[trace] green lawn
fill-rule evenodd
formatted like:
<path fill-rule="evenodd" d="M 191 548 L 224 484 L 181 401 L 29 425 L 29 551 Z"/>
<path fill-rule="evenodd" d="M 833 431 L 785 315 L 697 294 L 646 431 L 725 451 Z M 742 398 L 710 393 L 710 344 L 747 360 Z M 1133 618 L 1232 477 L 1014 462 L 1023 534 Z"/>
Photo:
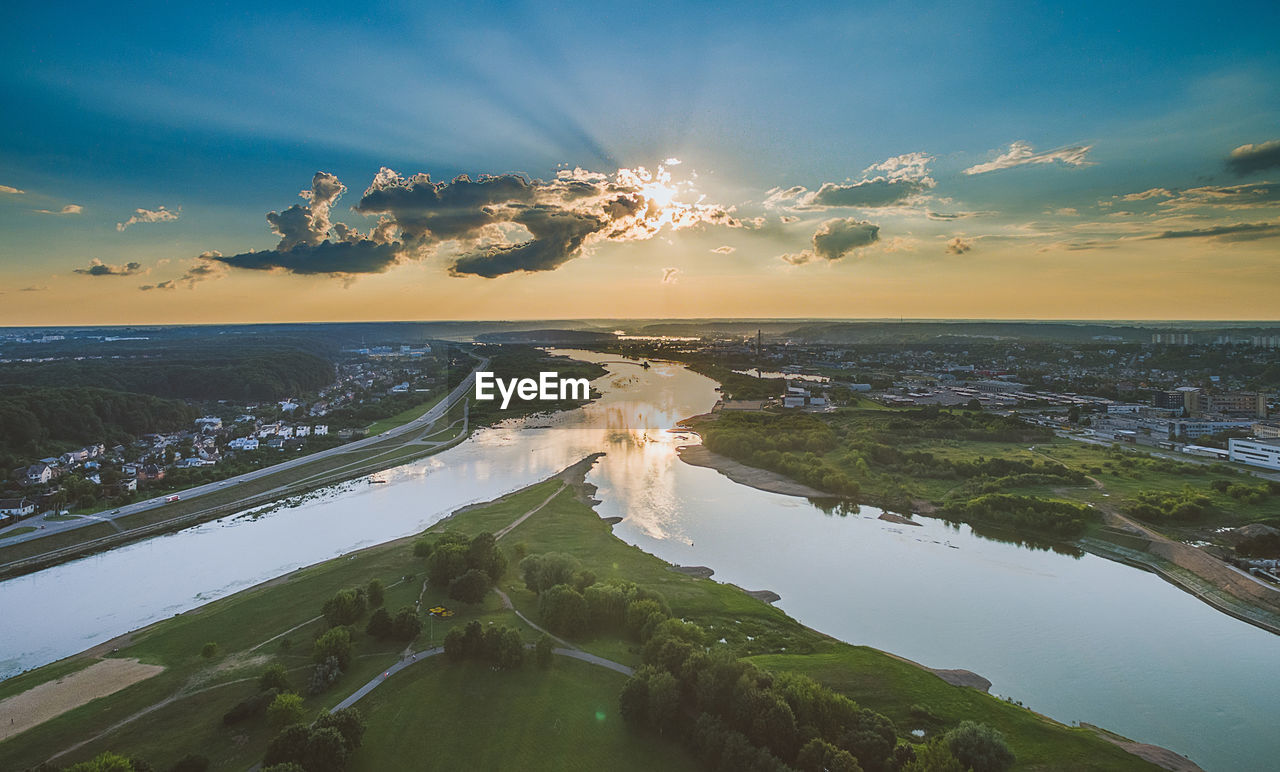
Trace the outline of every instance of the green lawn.
<path fill-rule="evenodd" d="M 482 663 L 454 664 L 437 657 L 414 666 L 379 687 L 358 705 L 369 724 L 362 748 L 355 753 L 349 768 L 358 772 L 413 768 L 447 769 L 596 770 L 696 770 L 698 765 L 678 744 L 660 742 L 628 730 L 617 713 L 617 696 L 627 678 L 617 672 L 559 656 L 547 671 L 528 665 L 518 671 L 496 671 Z"/>
<path fill-rule="evenodd" d="M 437 404 L 447 395 L 446 391 L 432 392 L 425 401 L 414 407 L 405 410 L 393 416 L 376 421 L 366 428 L 366 436 L 371 436 L 379 434 L 388 430 L 405 424 L 420 417 Z"/>
<path fill-rule="evenodd" d="M 16 536 L 22 535 L 36 531 L 38 527 L 30 526 L 22 526 L 13 528 L 0 533 L 0 539 L 10 538 Z"/>

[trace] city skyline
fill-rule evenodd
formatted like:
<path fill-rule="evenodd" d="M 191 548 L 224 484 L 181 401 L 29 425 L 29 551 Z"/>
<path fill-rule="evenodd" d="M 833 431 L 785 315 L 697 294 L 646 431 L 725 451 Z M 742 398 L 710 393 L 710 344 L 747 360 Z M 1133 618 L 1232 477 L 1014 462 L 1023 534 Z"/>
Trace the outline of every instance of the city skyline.
<path fill-rule="evenodd" d="M 1280 11 L 1267 3 L 1171 12 L 1158 5 L 1078 5 L 1069 10 L 983 3 L 917 7 L 811 5 L 785 14 L 748 4 L 729 16 L 711 7 L 671 5 L 604 14 L 597 6 L 499 4 L 445 8 L 312 6 L 305 12 L 134 9 L 126 13 L 84 9 L 82 23 L 60 27 L 55 9 L 23 3 L 3 36 L 1 88 L 14 109 L 0 129 L 0 325 L 206 323 L 346 320 L 727 317 L 1268 320 L 1279 318 L 1280 56 L 1269 38 Z"/>

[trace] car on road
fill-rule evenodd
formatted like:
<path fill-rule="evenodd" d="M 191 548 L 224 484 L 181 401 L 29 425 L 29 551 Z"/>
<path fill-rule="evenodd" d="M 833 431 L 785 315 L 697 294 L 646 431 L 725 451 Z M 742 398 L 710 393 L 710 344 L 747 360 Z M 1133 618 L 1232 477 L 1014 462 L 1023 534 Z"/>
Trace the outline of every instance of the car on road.
<path fill-rule="evenodd" d="M 120 509 L 117 509 L 113 510 L 112 514 L 118 514 L 122 511 Z"/>

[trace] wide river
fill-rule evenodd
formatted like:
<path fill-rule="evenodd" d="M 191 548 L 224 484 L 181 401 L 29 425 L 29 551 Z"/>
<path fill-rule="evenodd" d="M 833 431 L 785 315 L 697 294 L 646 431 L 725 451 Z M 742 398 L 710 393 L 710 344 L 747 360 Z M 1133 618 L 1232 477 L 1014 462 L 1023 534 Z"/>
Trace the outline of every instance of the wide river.
<path fill-rule="evenodd" d="M 934 667 L 971 669 L 993 681 L 992 691 L 1067 723 L 1087 722 L 1183 753 L 1209 770 L 1271 770 L 1280 756 L 1280 638 L 1221 613 L 1148 573 L 1089 555 L 1075 557 L 986 539 L 925 517 L 920 528 L 881 521 L 872 507 L 847 516 L 831 515 L 802 499 L 772 494 L 735 484 L 715 471 L 679 462 L 674 449 L 697 438 L 671 429 L 680 419 L 708 411 L 716 401 L 715 383 L 676 365 L 657 363 L 651 368 L 609 363 L 610 374 L 596 382 L 604 397 L 580 410 L 486 428 L 452 450 L 377 475 L 389 484 L 347 483 L 257 517 L 227 518 L 0 583 L 0 679 L 57 660 L 110 638 L 311 563 L 419 531 L 464 504 L 491 499 L 545 478 L 592 452 L 606 451 L 587 479 L 599 487 L 600 515 L 625 518 L 614 530 L 621 538 L 674 563 L 712 566 L 716 579 L 781 594 L 780 608 L 811 627 L 849 642 L 873 646 Z M 599 362 L 610 358 L 575 350 L 574 357 Z"/>

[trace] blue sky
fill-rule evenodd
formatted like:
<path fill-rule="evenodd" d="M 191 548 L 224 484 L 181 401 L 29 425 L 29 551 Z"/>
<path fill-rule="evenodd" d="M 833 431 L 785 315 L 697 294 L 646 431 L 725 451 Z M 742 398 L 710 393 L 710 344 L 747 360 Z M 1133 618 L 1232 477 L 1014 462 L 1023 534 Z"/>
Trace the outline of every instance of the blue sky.
<path fill-rule="evenodd" d="M 448 312 L 477 308 L 476 317 L 552 315 L 510 301 L 526 290 L 572 293 L 608 285 L 636 295 L 636 315 L 696 315 L 698 296 L 729 283 L 736 292 L 708 313 L 810 315 L 760 298 L 783 281 L 802 298 L 814 283 L 841 284 L 885 314 L 906 303 L 900 285 L 914 276 L 915 316 L 945 315 L 1022 316 L 1019 283 L 1064 279 L 1061 263 L 1035 267 L 1025 256 L 1056 244 L 1104 244 L 1109 254 L 1082 258 L 1081 270 L 1131 264 L 1134 277 L 1156 264 L 1144 237 L 1277 222 L 1279 196 L 1270 188 L 1248 190 L 1247 208 L 1184 191 L 1268 183 L 1280 177 L 1264 143 L 1280 140 L 1280 8 L 1273 4 L 1110 3 L 1036 7 L 1026 3 L 851 4 L 602 4 L 598 3 L 314 4 L 281 11 L 231 3 L 189 10 L 169 3 L 123 7 L 11 3 L 0 39 L 0 97 L 8 108 L 0 127 L 0 187 L 0 212 L 0 285 L 10 302 L 4 323 L 46 323 L 62 302 L 89 303 L 82 321 L 165 321 L 190 304 L 186 290 L 248 309 L 261 294 L 307 290 L 323 307 L 297 301 L 254 318 L 372 318 L 382 296 L 361 271 L 308 274 L 219 261 L 217 281 L 191 281 L 170 292 L 139 294 L 135 288 L 181 278 L 202 252 L 230 256 L 280 248 L 263 215 L 292 206 L 317 172 L 333 173 L 347 188 L 332 217 L 368 231 L 374 221 L 348 211 L 382 166 L 445 183 L 455 176 L 512 173 L 547 181 L 566 165 L 606 174 L 664 162 L 684 196 L 732 211 L 738 226 L 710 221 L 608 239 L 594 231 L 585 245 L 539 268 L 489 278 L 457 275 L 455 260 L 469 250 L 508 250 L 531 238 L 511 213 L 497 230 L 409 242 L 375 273 L 397 273 Z M 823 208 L 763 203 L 774 188 L 868 181 L 886 173 L 870 167 L 913 152 L 928 155 L 919 196 L 892 206 Z M 1220 298 L 1237 297 L 1238 281 L 1256 288 L 1280 242 L 1256 229 L 1247 242 L 1200 235 L 1168 239 L 1178 261 L 1228 251 Z M 968 309 L 948 298 L 948 285 L 917 287 L 952 270 L 983 273 L 1005 285 Z M 812 248 L 815 230 L 834 220 L 876 225 L 875 241 L 835 254 Z M 1086 147 L 1082 154 L 964 174 L 1007 153 L 1016 141 L 1038 153 Z M 1157 316 L 1219 317 L 1229 306 L 1177 314 L 1178 302 L 1141 306 Z M 1241 171 L 1226 162 L 1234 148 L 1258 147 L 1261 167 Z M 1120 207 L 1101 203 L 1154 188 L 1170 195 Z M 1131 316 L 1109 299 L 1102 308 L 1055 316 Z M 75 274 L 92 260 L 137 271 Z M 137 210 L 178 214 L 119 228 Z M 928 212 L 972 215 L 940 225 Z M 843 316 L 839 300 L 827 299 L 822 313 Z M 1237 310 L 1265 313 L 1261 295 Z M 583 305 L 573 315 L 599 316 L 606 310 Z M 735 251 L 708 257 L 713 242 Z"/>

